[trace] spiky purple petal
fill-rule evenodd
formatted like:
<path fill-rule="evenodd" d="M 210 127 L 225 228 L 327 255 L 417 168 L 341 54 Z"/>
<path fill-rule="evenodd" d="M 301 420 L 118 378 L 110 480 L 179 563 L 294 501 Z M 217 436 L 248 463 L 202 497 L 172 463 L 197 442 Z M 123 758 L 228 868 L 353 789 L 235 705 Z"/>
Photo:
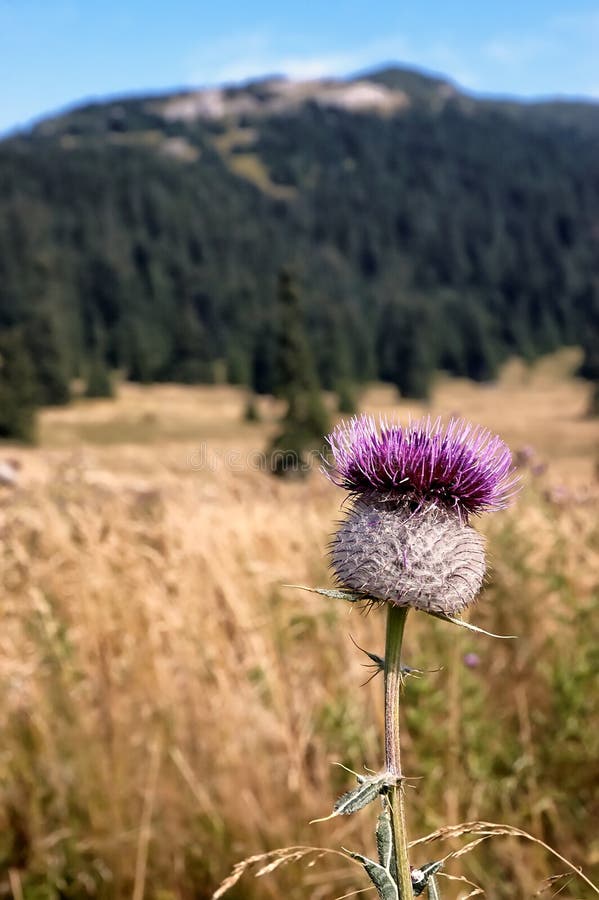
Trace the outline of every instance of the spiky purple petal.
<path fill-rule="evenodd" d="M 513 472 L 511 452 L 502 440 L 485 429 L 462 420 L 453 419 L 444 427 L 440 420 L 423 419 L 403 426 L 381 420 L 379 428 L 373 418 L 363 415 L 338 425 L 327 439 L 331 448 L 333 460 L 327 468 L 327 473 L 333 482 L 357 495 L 374 493 L 420 505 L 433 503 L 466 515 L 504 508 L 517 487 L 517 479 Z"/>

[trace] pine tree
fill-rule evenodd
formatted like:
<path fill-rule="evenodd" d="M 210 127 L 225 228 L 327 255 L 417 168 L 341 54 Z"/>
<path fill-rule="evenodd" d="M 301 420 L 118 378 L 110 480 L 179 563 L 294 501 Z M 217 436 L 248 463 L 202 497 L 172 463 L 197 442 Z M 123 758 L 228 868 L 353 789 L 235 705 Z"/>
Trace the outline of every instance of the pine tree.
<path fill-rule="evenodd" d="M 227 380 L 229 384 L 236 385 L 248 385 L 250 381 L 250 367 L 248 355 L 244 348 L 240 346 L 238 339 L 233 342 L 228 352 L 227 357 Z"/>
<path fill-rule="evenodd" d="M 356 376 L 352 366 L 350 350 L 348 342 L 348 331 L 343 326 L 343 320 L 337 309 L 333 307 L 327 311 L 327 319 L 321 356 L 320 375 L 322 384 L 326 389 L 335 391 L 337 395 L 337 407 L 339 412 L 346 414 L 352 414 L 356 412 L 356 400 L 353 383 Z"/>
<path fill-rule="evenodd" d="M 461 316 L 461 325 L 465 349 L 466 375 L 476 381 L 484 382 L 493 380 L 497 375 L 499 361 L 493 325 L 476 299 L 469 299 L 464 301 L 463 310 Z"/>
<path fill-rule="evenodd" d="M 300 300 L 291 275 L 287 270 L 282 270 L 278 279 L 277 302 L 277 321 L 275 363 L 275 394 L 293 404 L 298 395 L 318 388 L 315 364 L 306 333 Z"/>
<path fill-rule="evenodd" d="M 355 392 L 353 386 L 349 380 L 345 379 L 337 383 L 336 389 L 337 397 L 337 408 L 339 413 L 351 415 L 357 412 L 357 402 Z"/>
<path fill-rule="evenodd" d="M 107 363 L 105 350 L 106 342 L 105 330 L 97 323 L 93 330 L 93 342 L 91 350 L 91 358 L 87 376 L 85 396 L 89 398 L 110 398 L 114 396 L 114 387 Z"/>
<path fill-rule="evenodd" d="M 22 332 L 16 328 L 0 333 L 0 437 L 31 443 L 35 438 L 37 400 L 39 396 L 39 387 L 35 378 L 35 369 L 27 348 Z"/>
<path fill-rule="evenodd" d="M 271 394 L 275 392 L 276 372 L 275 360 L 276 338 L 273 325 L 270 321 L 262 325 L 255 338 L 251 360 L 250 373 L 251 386 L 257 394 Z"/>
<path fill-rule="evenodd" d="M 168 378 L 187 384 L 208 383 L 214 382 L 214 371 L 213 364 L 208 352 L 208 342 L 204 327 L 192 305 L 187 303 L 178 315 L 178 320 L 175 325 L 172 357 L 168 369 Z"/>
<path fill-rule="evenodd" d="M 151 355 L 146 340 L 137 328 L 131 335 L 129 347 L 128 362 L 128 378 L 132 381 L 142 384 L 149 384 L 154 380 L 155 376 L 151 362 Z"/>
<path fill-rule="evenodd" d="M 114 395 L 114 385 L 107 365 L 99 349 L 97 347 L 93 354 L 87 377 L 85 396 L 90 399 L 103 398 L 112 398 Z"/>
<path fill-rule="evenodd" d="M 125 338 L 122 343 L 121 356 L 129 380 L 143 384 L 149 384 L 157 379 L 160 371 L 160 364 L 163 360 L 154 340 L 155 333 L 153 328 L 145 327 L 139 321 L 131 319 L 125 331 Z"/>
<path fill-rule="evenodd" d="M 385 378 L 395 384 L 403 397 L 424 400 L 429 398 L 436 360 L 433 338 L 434 330 L 429 313 L 423 302 L 411 301 L 404 307 L 392 306 L 382 322 L 382 333 L 381 338 L 385 368 L 384 374 Z"/>
<path fill-rule="evenodd" d="M 45 312 L 38 312 L 27 322 L 24 332 L 24 338 L 30 358 L 34 368 L 35 377 L 38 387 L 38 405 L 63 405 L 68 403 L 70 399 L 70 390 L 68 373 L 64 350 L 59 339 L 53 318 Z"/>
<path fill-rule="evenodd" d="M 323 404 L 314 361 L 306 334 L 300 301 L 291 276 L 286 270 L 279 274 L 277 297 L 277 326 L 275 350 L 275 394 L 286 402 L 286 410 L 281 422 L 281 430 L 271 443 L 271 467 L 274 474 L 285 476 L 306 474 L 308 453 L 320 448 L 329 425 L 327 412 Z"/>

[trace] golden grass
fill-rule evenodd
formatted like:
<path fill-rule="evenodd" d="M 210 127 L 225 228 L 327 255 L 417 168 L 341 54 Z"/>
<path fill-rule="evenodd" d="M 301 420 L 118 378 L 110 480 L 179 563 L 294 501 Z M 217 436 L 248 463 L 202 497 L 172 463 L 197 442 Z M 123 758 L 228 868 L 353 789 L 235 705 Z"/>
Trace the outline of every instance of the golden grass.
<path fill-rule="evenodd" d="M 4 724 L 0 749 L 0 896 L 10 897 L 207 898 L 238 858 L 292 843 L 372 852 L 373 810 L 309 827 L 308 821 L 326 815 L 352 778 L 332 763 L 379 768 L 382 758 L 382 697 L 378 679 L 360 688 L 368 673 L 348 634 L 366 649 L 381 652 L 384 626 L 381 612 L 366 616 L 320 597 L 280 587 L 283 582 L 326 584 L 325 548 L 342 496 L 316 472 L 303 483 L 280 483 L 255 468 L 244 454 L 263 446 L 275 411 L 262 400 L 263 424 L 242 425 L 243 393 L 232 388 L 123 387 L 116 403 L 95 402 L 43 413 L 40 449 L 5 451 L 22 463 L 19 487 L 0 495 L 3 613 L 0 634 L 0 695 Z M 499 429 L 513 445 L 534 444 L 549 464 L 548 472 L 527 487 L 515 511 L 486 520 L 493 574 L 472 621 L 494 631 L 520 634 L 512 643 L 468 635 L 415 613 L 407 624 L 407 661 L 423 668 L 445 667 L 407 685 L 406 769 L 414 779 L 408 797 L 412 837 L 464 820 L 504 821 L 531 832 L 588 871 L 599 861 L 599 848 L 592 830 L 599 744 L 591 719 L 598 713 L 597 656 L 593 635 L 599 587 L 599 542 L 593 476 L 599 425 L 583 418 L 584 384 L 538 371 L 510 375 L 495 389 L 443 381 L 430 410 L 434 413 L 454 410 Z M 498 898 L 532 896 L 554 867 L 542 850 L 507 837 L 449 866 L 448 874 L 464 875 Z M 366 885 L 360 870 L 333 856 L 312 866 L 285 867 L 258 881 L 246 877 L 228 896 L 328 900 Z M 365 409 L 408 414 L 384 387 L 364 395 Z M 573 486 L 559 504 L 544 498 L 545 488 L 557 481 Z M 582 882 L 572 881 L 562 896 L 591 897 Z M 461 663 L 466 650 L 480 654 L 480 667 L 471 671 Z M 466 896 L 459 881 L 443 883 L 444 896 Z M 417 851 L 416 863 L 427 862 L 427 847 Z"/>

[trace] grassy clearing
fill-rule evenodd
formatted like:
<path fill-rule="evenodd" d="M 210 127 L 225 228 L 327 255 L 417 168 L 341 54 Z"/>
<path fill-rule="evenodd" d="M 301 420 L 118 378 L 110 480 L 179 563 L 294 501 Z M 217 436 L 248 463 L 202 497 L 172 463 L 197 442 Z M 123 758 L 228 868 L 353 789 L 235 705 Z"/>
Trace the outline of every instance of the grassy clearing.
<path fill-rule="evenodd" d="M 378 680 L 360 688 L 368 673 L 348 634 L 362 646 L 380 653 L 384 628 L 381 612 L 365 616 L 316 596 L 282 588 L 284 582 L 327 583 L 324 549 L 342 496 L 316 472 L 304 483 L 282 484 L 260 472 L 250 452 L 263 446 L 275 412 L 265 400 L 261 425 L 241 424 L 244 396 L 231 388 L 124 387 L 116 403 L 93 402 L 44 413 L 41 449 L 12 451 L 22 464 L 19 488 L 0 494 L 3 618 L 0 634 L 0 697 L 4 723 L 0 757 L 0 897 L 206 898 L 237 858 L 287 844 L 372 849 L 373 810 L 309 827 L 308 820 L 324 815 L 352 779 L 334 761 L 358 770 L 381 763 L 382 697 Z M 413 613 L 408 622 L 405 654 L 412 665 L 443 670 L 409 682 L 406 752 L 411 830 L 414 837 L 445 824 L 478 818 L 524 827 L 591 872 L 599 861 L 595 832 L 599 697 L 596 621 L 599 591 L 599 532 L 594 468 L 599 425 L 582 417 L 587 388 L 563 374 L 556 360 L 530 374 L 513 367 L 495 389 L 442 381 L 430 411 L 456 411 L 498 429 L 515 448 L 532 443 L 549 468 L 528 480 L 517 509 L 480 523 L 489 536 L 492 574 L 472 621 L 493 631 L 519 634 L 515 643 L 476 638 Z M 507 837 L 482 846 L 449 869 L 482 885 L 493 898 L 532 897 L 556 866 L 538 848 Z M 246 876 L 230 897 L 328 900 L 366 885 L 359 870 L 332 856 L 309 868 L 300 862 L 257 880 Z M 410 414 L 386 388 L 374 388 L 362 398 L 366 410 Z M 571 880 L 561 896 L 585 899 L 591 890 Z M 444 897 L 465 896 L 458 882 L 446 882 Z M 480 656 L 476 669 L 463 664 L 469 651 Z M 423 846 L 414 861 L 427 862 L 431 849 Z M 205 446 L 212 462 L 205 466 L 197 451 Z"/>
<path fill-rule="evenodd" d="M 251 150 L 258 137 L 256 129 L 233 127 L 214 139 L 214 145 L 226 163 L 234 173 L 252 183 L 263 192 L 279 199 L 288 200 L 294 199 L 297 194 L 296 189 L 291 187 L 274 183 L 266 166 L 259 156 Z"/>

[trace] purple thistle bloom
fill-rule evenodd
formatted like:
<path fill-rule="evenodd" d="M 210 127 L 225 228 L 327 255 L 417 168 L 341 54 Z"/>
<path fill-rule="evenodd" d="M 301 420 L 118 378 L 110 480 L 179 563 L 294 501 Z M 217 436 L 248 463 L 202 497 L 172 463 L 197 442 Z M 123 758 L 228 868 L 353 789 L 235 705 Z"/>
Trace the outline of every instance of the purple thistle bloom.
<path fill-rule="evenodd" d="M 373 418 L 361 416 L 339 425 L 328 438 L 334 460 L 325 471 L 329 478 L 352 493 L 353 501 L 332 542 L 331 563 L 340 584 L 375 599 L 432 612 L 457 613 L 474 601 L 481 587 L 486 569 L 483 538 L 467 524 L 469 515 L 503 508 L 516 489 L 517 479 L 513 473 L 511 452 L 498 436 L 462 420 L 453 420 L 444 428 L 439 420 L 426 419 L 403 427 L 382 421 L 378 430 Z"/>
<path fill-rule="evenodd" d="M 433 503 L 455 511 L 467 519 L 468 514 L 505 508 L 516 487 L 517 479 L 513 473 L 511 453 L 502 440 L 485 429 L 462 420 L 452 419 L 445 428 L 439 420 L 426 419 L 414 422 L 405 427 L 381 421 L 379 430 L 373 418 L 364 415 L 338 425 L 328 438 L 334 460 L 327 473 L 333 482 L 357 495 L 375 492 L 390 499 L 403 499 L 417 505 Z"/>

